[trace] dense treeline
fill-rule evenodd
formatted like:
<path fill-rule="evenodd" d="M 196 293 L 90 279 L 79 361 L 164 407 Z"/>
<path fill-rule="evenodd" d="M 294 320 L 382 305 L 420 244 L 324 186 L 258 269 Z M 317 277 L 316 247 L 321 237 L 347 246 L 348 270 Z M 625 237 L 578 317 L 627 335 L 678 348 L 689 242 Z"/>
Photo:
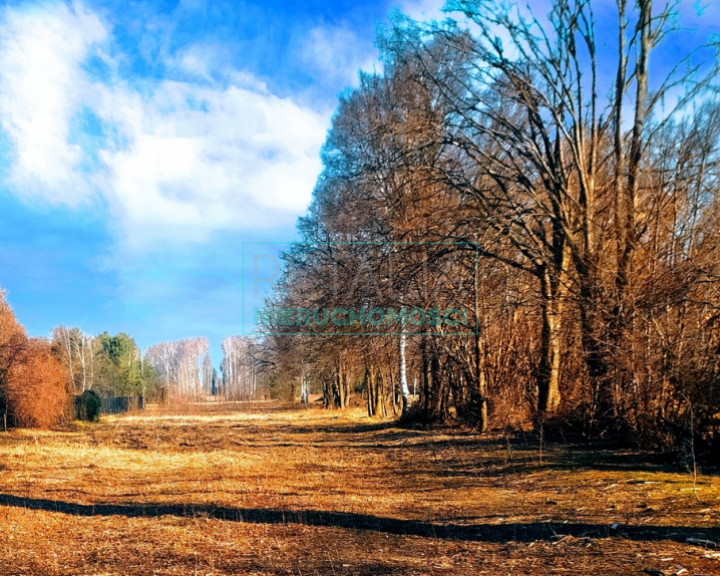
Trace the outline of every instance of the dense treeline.
<path fill-rule="evenodd" d="M 155 344 L 146 350 L 145 359 L 146 365 L 152 368 L 157 377 L 158 395 L 160 399 L 178 401 L 198 399 L 202 394 L 215 394 L 216 373 L 212 366 L 209 353 L 209 344 L 205 336 Z"/>
<path fill-rule="evenodd" d="M 284 255 L 284 274 L 262 317 L 264 353 L 258 363 L 270 382 L 291 382 L 293 396 L 308 385 L 322 392 L 326 406 L 342 407 L 360 397 L 371 414 L 412 413 L 427 421 L 462 419 L 478 427 L 544 425 L 592 438 L 642 440 L 664 446 L 705 430 L 720 407 L 720 333 L 719 184 L 720 104 L 716 97 L 717 46 L 679 56 L 674 63 L 650 58 L 677 33 L 672 5 L 654 6 L 651 0 L 617 4 L 615 39 L 599 41 L 590 1 L 556 0 L 546 19 L 494 2 L 457 0 L 448 4 L 462 19 L 428 27 L 399 18 L 380 40 L 384 72 L 361 76 L 359 87 L 343 96 L 323 151 L 324 168 L 308 213 L 298 224 L 302 240 Z M 467 320 L 457 324 L 429 321 L 431 309 L 451 309 Z M 386 321 L 391 313 L 425 310 L 428 315 L 422 327 L 404 317 L 391 326 Z M 386 322 L 374 325 L 366 314 L 379 307 Z M 341 311 L 325 323 L 324 311 Z"/>
<path fill-rule="evenodd" d="M 145 363 L 151 367 L 157 376 L 158 398 L 164 401 L 180 402 L 212 397 L 234 400 L 245 400 L 264 397 L 268 390 L 267 381 L 262 381 L 258 376 L 256 345 L 254 339 L 249 337 L 232 336 L 224 339 L 221 344 L 223 355 L 219 375 L 211 363 L 208 340 L 204 337 L 159 343 L 149 347 L 145 355 Z"/>
<path fill-rule="evenodd" d="M 87 390 L 94 390 L 104 396 L 133 396 L 142 395 L 152 398 L 157 394 L 160 382 L 152 365 L 143 361 L 141 352 L 134 339 L 127 334 L 122 333 L 112 336 L 106 332 L 96 336 L 87 335 L 78 328 L 69 328 L 60 326 L 53 330 L 52 339 L 53 346 L 68 371 L 73 390 L 77 395 Z"/>
<path fill-rule="evenodd" d="M 215 392 L 224 396 L 225 398 L 235 400 L 254 399 L 265 395 L 265 388 L 261 386 L 257 373 L 255 343 L 253 338 L 233 336 L 225 338 L 222 342 L 223 359 L 221 363 L 222 378 L 217 380 Z"/>

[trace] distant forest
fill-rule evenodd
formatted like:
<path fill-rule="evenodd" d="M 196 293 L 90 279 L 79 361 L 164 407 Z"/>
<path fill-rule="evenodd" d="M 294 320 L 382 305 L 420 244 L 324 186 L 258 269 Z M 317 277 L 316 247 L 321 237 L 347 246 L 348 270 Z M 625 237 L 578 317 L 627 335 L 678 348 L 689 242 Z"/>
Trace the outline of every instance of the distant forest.
<path fill-rule="evenodd" d="M 121 333 L 113 336 L 106 332 L 95 336 L 87 334 L 80 329 L 61 326 L 54 329 L 50 338 L 30 338 L 17 318 L 0 288 L 0 428 L 13 426 L 46 427 L 65 424 L 73 417 L 72 398 L 90 389 L 105 397 L 142 396 L 146 401 L 182 403 L 216 397 L 231 400 L 248 400 L 269 394 L 255 373 L 254 346 L 252 339 L 237 337 L 226 338 L 222 343 L 223 357 L 220 376 L 211 364 L 208 340 L 204 337 L 154 344 L 143 353 L 129 334 Z"/>

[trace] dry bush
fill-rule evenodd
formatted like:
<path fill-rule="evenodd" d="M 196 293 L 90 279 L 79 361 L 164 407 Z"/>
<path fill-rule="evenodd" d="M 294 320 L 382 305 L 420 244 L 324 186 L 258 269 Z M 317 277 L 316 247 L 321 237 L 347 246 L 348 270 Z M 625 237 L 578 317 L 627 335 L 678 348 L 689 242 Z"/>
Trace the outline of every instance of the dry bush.
<path fill-rule="evenodd" d="M 68 387 L 69 376 L 61 361 L 53 354 L 50 342 L 43 339 L 29 339 L 25 351 L 20 361 L 14 364 L 5 383 L 5 390 L 8 410 L 16 426 L 46 428 L 68 421 L 70 407 Z"/>
<path fill-rule="evenodd" d="M 5 299 L 4 291 L 0 287 L 0 411 L 4 424 L 7 425 L 8 408 L 7 387 L 13 368 L 22 358 L 25 353 L 27 337 L 23 328 L 18 322 L 12 309 Z"/>
<path fill-rule="evenodd" d="M 0 289 L 0 410 L 5 425 L 36 427 L 50 427 L 67 420 L 69 413 L 69 374 L 58 357 L 54 354 L 50 343 L 43 339 L 28 339 L 24 329 L 17 320 L 13 311 L 5 299 L 4 294 Z"/>
<path fill-rule="evenodd" d="M 16 363 L 24 351 L 27 339 L 24 329 L 18 322 L 12 309 L 5 299 L 3 290 L 0 287 L 0 388 L 2 388 L 3 383 L 12 366 Z"/>

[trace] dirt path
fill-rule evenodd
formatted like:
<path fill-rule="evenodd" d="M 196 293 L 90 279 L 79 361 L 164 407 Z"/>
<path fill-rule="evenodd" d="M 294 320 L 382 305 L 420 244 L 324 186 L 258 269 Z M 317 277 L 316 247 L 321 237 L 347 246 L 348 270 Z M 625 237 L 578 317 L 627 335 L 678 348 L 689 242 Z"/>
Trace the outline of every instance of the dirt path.
<path fill-rule="evenodd" d="M 198 414 L 151 413 L 114 419 L 68 432 L 14 431 L 0 436 L 0 575 L 333 574 L 504 574 L 513 575 L 579 574 L 618 575 L 637 574 L 720 575 L 720 549 L 691 540 L 720 542 L 720 479 L 702 475 L 694 485 L 691 475 L 667 472 L 634 455 L 545 450 L 542 463 L 536 450 L 500 439 L 482 440 L 474 435 L 405 430 L 350 414 L 259 406 L 239 412 L 221 410 Z"/>

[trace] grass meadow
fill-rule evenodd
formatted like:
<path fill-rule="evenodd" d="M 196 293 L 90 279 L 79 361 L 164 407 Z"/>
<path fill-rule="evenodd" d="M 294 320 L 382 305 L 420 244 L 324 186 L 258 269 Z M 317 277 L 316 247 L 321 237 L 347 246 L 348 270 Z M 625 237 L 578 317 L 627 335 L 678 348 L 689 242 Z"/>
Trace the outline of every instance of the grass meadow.
<path fill-rule="evenodd" d="M 367 419 L 360 411 L 336 412 L 259 403 L 242 405 L 210 405 L 171 410 L 151 407 L 143 413 L 103 418 L 99 424 L 78 424 L 65 431 L 13 430 L 0 435 L 0 572 L 1 576 L 140 575 L 298 575 L 469 574 L 506 575 L 591 574 L 720 575 L 720 478 L 705 472 L 696 477 L 681 468 L 655 463 L 647 455 L 547 446 L 542 450 L 529 438 L 477 435 L 471 431 L 402 429 L 392 422 Z"/>

